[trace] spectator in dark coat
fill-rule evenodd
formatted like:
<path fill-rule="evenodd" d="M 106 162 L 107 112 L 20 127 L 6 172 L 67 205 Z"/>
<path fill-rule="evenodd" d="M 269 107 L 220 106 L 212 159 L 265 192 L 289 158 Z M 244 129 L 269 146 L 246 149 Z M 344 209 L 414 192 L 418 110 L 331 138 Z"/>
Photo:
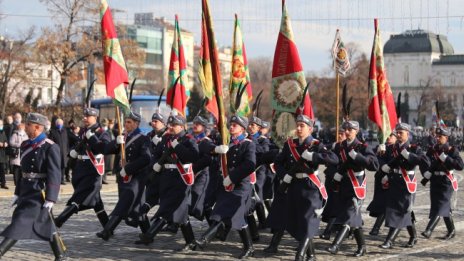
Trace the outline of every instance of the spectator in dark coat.
<path fill-rule="evenodd" d="M 6 134 L 4 130 L 3 121 L 4 120 L 0 120 L 0 187 L 4 189 L 9 189 L 6 185 L 5 172 L 5 165 L 8 161 L 8 158 L 6 154 L 6 149 L 8 146 L 8 142 Z"/>
<path fill-rule="evenodd" d="M 57 118 L 54 125 L 53 124 L 50 130 L 49 137 L 49 138 L 56 143 L 60 147 L 61 167 L 62 175 L 61 184 L 66 184 L 65 181 L 65 169 L 67 165 L 68 160 L 69 146 L 68 131 L 64 128 L 63 124 L 63 120 L 61 118 Z"/>
<path fill-rule="evenodd" d="M 68 126 L 66 130 L 68 136 L 68 140 L 69 148 L 70 149 L 74 148 L 79 140 L 78 134 L 79 132 L 79 127 L 75 125 L 74 121 L 72 119 L 68 121 Z M 66 182 L 70 182 L 70 172 L 73 168 L 72 163 L 71 165 L 69 161 L 68 162 L 67 166 L 65 166 L 65 174 Z"/>

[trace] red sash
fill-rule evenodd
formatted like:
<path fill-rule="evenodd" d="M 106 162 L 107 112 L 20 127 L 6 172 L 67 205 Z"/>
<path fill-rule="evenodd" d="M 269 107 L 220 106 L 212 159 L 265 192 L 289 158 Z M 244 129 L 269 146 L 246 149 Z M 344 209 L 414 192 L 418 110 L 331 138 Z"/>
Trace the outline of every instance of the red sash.
<path fill-rule="evenodd" d="M 454 191 L 457 191 L 458 189 L 458 182 L 454 176 L 450 171 L 446 170 L 446 175 L 450 181 L 452 185 Z M 438 153 L 434 152 L 434 155 L 436 159 L 442 163 L 442 165 L 444 165 L 443 163 L 439 157 Z"/>
<path fill-rule="evenodd" d="M 88 155 L 90 160 L 92 164 L 95 168 L 98 174 L 101 176 L 104 174 L 105 165 L 104 162 L 104 158 L 102 155 L 99 159 L 95 157 L 93 153 L 91 151 L 87 150 L 86 149 L 86 154 Z"/>
<path fill-rule="evenodd" d="M 182 179 L 186 185 L 190 186 L 193 185 L 194 181 L 194 175 L 193 171 L 192 164 L 189 164 L 188 170 L 186 171 L 175 153 L 171 153 L 171 157 L 176 160 L 176 166 L 180 174 Z M 171 143 L 169 140 L 168 145 L 168 147 L 171 147 Z"/>
<path fill-rule="evenodd" d="M 414 176 L 412 180 L 410 178 L 407 172 L 404 168 L 400 167 L 399 167 L 403 178 L 405 182 L 409 193 L 415 193 L 417 189 L 417 183 L 416 176 L 414 173 Z M 395 157 L 397 157 L 399 156 L 397 151 L 393 149 L 393 153 Z"/>
<path fill-rule="evenodd" d="M 316 175 L 313 173 L 307 173 L 308 176 L 311 181 L 318 189 L 320 193 L 324 200 L 327 200 L 328 196 L 326 189 L 324 185 L 320 180 L 317 175 Z M 290 150 L 290 151 L 292 155 L 296 161 L 299 161 L 301 157 L 298 152 L 297 152 L 293 142 L 292 139 L 288 139 L 287 143 L 288 143 Z M 305 166 L 307 167 L 306 163 Z"/>
<path fill-rule="evenodd" d="M 355 194 L 358 199 L 364 199 L 366 195 L 366 186 L 367 178 L 365 175 L 362 184 L 359 184 L 354 172 L 352 169 L 347 169 L 347 172 L 353 187 Z M 340 149 L 340 154 L 343 162 L 345 162 L 348 160 L 345 152 L 343 148 Z"/>

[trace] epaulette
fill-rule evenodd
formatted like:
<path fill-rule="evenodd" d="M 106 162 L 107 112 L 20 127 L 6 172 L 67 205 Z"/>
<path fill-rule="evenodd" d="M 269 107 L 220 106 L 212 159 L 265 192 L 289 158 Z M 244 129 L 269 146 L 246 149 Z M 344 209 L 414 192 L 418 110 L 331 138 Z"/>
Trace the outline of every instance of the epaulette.
<path fill-rule="evenodd" d="M 252 140 L 247 138 L 246 137 L 243 141 L 243 142 L 247 141 L 248 142 L 252 142 Z"/>
<path fill-rule="evenodd" d="M 189 134 L 186 134 L 185 137 L 189 139 L 194 139 L 193 135 Z"/>
<path fill-rule="evenodd" d="M 261 135 L 260 138 L 267 139 L 269 138 L 264 135 Z"/>
<path fill-rule="evenodd" d="M 55 144 L 55 142 L 50 139 L 46 138 L 45 141 L 47 143 L 51 144 Z"/>
<path fill-rule="evenodd" d="M 105 130 L 101 127 L 98 127 L 95 131 L 95 133 L 98 133 L 99 135 L 103 133 L 104 131 Z"/>
<path fill-rule="evenodd" d="M 311 145 L 317 145 L 321 142 L 319 140 L 315 139 L 313 139 L 311 143 Z"/>

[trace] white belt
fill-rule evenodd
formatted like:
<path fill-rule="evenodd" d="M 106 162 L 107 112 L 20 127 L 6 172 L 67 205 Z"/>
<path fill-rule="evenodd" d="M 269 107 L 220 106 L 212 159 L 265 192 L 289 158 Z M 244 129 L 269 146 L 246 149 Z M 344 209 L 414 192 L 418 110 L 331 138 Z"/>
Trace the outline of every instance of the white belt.
<path fill-rule="evenodd" d="M 449 173 L 442 171 L 434 171 L 433 173 L 438 176 L 445 176 Z M 448 172 L 451 174 L 453 174 L 453 171 Z"/>
<path fill-rule="evenodd" d="M 163 165 L 165 169 L 177 169 L 177 165 L 175 164 L 165 164 Z M 184 164 L 181 166 L 185 169 L 187 169 L 192 165 L 190 164 Z"/>
<path fill-rule="evenodd" d="M 299 179 L 303 179 L 308 177 L 308 174 L 306 173 L 296 173 L 295 176 L 295 178 Z M 312 174 L 318 175 L 318 171 L 316 171 Z"/>
<path fill-rule="evenodd" d="M 91 158 L 87 155 L 78 155 L 77 159 L 82 160 L 86 160 Z M 99 155 L 95 155 L 95 158 L 100 158 L 104 156 L 101 154 L 97 154 Z"/>
<path fill-rule="evenodd" d="M 401 174 L 403 174 L 401 170 L 402 169 L 394 169 L 394 173 Z M 409 175 L 414 175 L 415 173 L 415 171 L 413 170 L 409 170 L 411 171 L 407 171 L 405 172 Z"/>
<path fill-rule="evenodd" d="M 354 176 L 359 177 L 359 176 L 363 176 L 364 175 L 364 171 L 355 172 L 353 171 Z"/>

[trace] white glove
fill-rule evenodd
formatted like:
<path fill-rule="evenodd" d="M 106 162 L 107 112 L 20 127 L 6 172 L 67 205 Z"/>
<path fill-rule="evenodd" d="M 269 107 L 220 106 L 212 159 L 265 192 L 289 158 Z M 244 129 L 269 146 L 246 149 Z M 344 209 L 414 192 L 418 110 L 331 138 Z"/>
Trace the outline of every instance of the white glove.
<path fill-rule="evenodd" d="M 313 156 L 313 152 L 308 152 L 310 151 L 306 150 L 302 153 L 302 157 L 308 161 L 312 161 Z"/>
<path fill-rule="evenodd" d="M 86 138 L 89 139 L 95 134 L 89 129 L 85 134 Z"/>
<path fill-rule="evenodd" d="M 386 151 L 386 145 L 384 144 L 380 144 L 377 149 L 377 153 L 384 152 Z"/>
<path fill-rule="evenodd" d="M 48 211 L 52 211 L 51 210 L 53 207 L 54 203 L 50 201 L 45 201 L 45 204 L 44 202 L 43 207 L 48 209 Z"/>
<path fill-rule="evenodd" d="M 156 163 L 153 165 L 153 170 L 156 172 L 160 172 L 162 167 L 160 164 Z"/>
<path fill-rule="evenodd" d="M 220 146 L 216 146 L 214 150 L 216 152 L 214 153 L 221 154 L 225 154 L 227 153 L 229 149 L 228 145 L 218 145 Z"/>
<path fill-rule="evenodd" d="M 126 172 L 124 168 L 122 168 L 120 172 L 120 176 L 123 178 L 125 178 L 125 176 L 127 176 Z"/>
<path fill-rule="evenodd" d="M 157 136 L 156 134 L 152 139 L 153 144 L 156 145 L 162 140 L 162 138 Z"/>
<path fill-rule="evenodd" d="M 382 164 L 381 170 L 386 173 L 389 173 L 391 169 L 388 165 L 389 164 L 384 164 L 383 166 Z"/>
<path fill-rule="evenodd" d="M 386 184 L 389 180 L 388 176 L 386 175 L 381 179 L 381 183 L 384 184 Z"/>
<path fill-rule="evenodd" d="M 172 148 L 175 148 L 179 143 L 177 139 L 174 139 L 171 143 Z"/>
<path fill-rule="evenodd" d="M 124 136 L 122 135 L 118 135 L 116 138 L 116 143 L 119 144 L 123 144 L 125 143 Z"/>
<path fill-rule="evenodd" d="M 439 156 L 439 157 L 442 162 L 446 162 L 445 161 L 448 156 L 449 155 L 446 155 L 443 151 Z"/>
<path fill-rule="evenodd" d="M 286 174 L 283 179 L 283 182 L 288 183 L 288 184 L 291 183 L 291 182 L 293 178 L 288 174 Z"/>
<path fill-rule="evenodd" d="M 224 177 L 223 183 L 224 187 L 226 187 L 232 184 L 232 182 L 229 176 L 228 175 L 225 179 Z"/>
<path fill-rule="evenodd" d="M 401 155 L 406 159 L 410 158 L 409 157 L 409 155 L 410 153 L 405 149 L 404 148 L 401 152 Z"/>
<path fill-rule="evenodd" d="M 325 208 L 321 208 L 319 209 L 315 209 L 315 211 L 314 211 L 318 219 L 319 218 L 320 218 L 324 209 Z"/>
<path fill-rule="evenodd" d="M 76 159 L 78 156 L 78 154 L 76 150 L 72 149 L 70 152 L 70 157 Z"/>
<path fill-rule="evenodd" d="M 357 152 L 352 149 L 349 153 L 349 156 L 354 160 L 356 158 Z"/>
<path fill-rule="evenodd" d="M 4 144 L 4 147 L 8 147 L 8 143 L 6 141 Z"/>
<path fill-rule="evenodd" d="M 423 173 L 424 178 L 428 179 L 429 180 L 431 178 L 432 174 L 431 172 L 427 171 Z"/>
<path fill-rule="evenodd" d="M 343 176 L 341 174 L 337 173 L 335 174 L 333 179 L 336 181 L 340 182 L 342 180 Z"/>
<path fill-rule="evenodd" d="M 16 195 L 14 195 L 11 201 L 10 206 L 11 207 L 12 207 L 17 204 L 18 198 L 20 198 Z"/>

